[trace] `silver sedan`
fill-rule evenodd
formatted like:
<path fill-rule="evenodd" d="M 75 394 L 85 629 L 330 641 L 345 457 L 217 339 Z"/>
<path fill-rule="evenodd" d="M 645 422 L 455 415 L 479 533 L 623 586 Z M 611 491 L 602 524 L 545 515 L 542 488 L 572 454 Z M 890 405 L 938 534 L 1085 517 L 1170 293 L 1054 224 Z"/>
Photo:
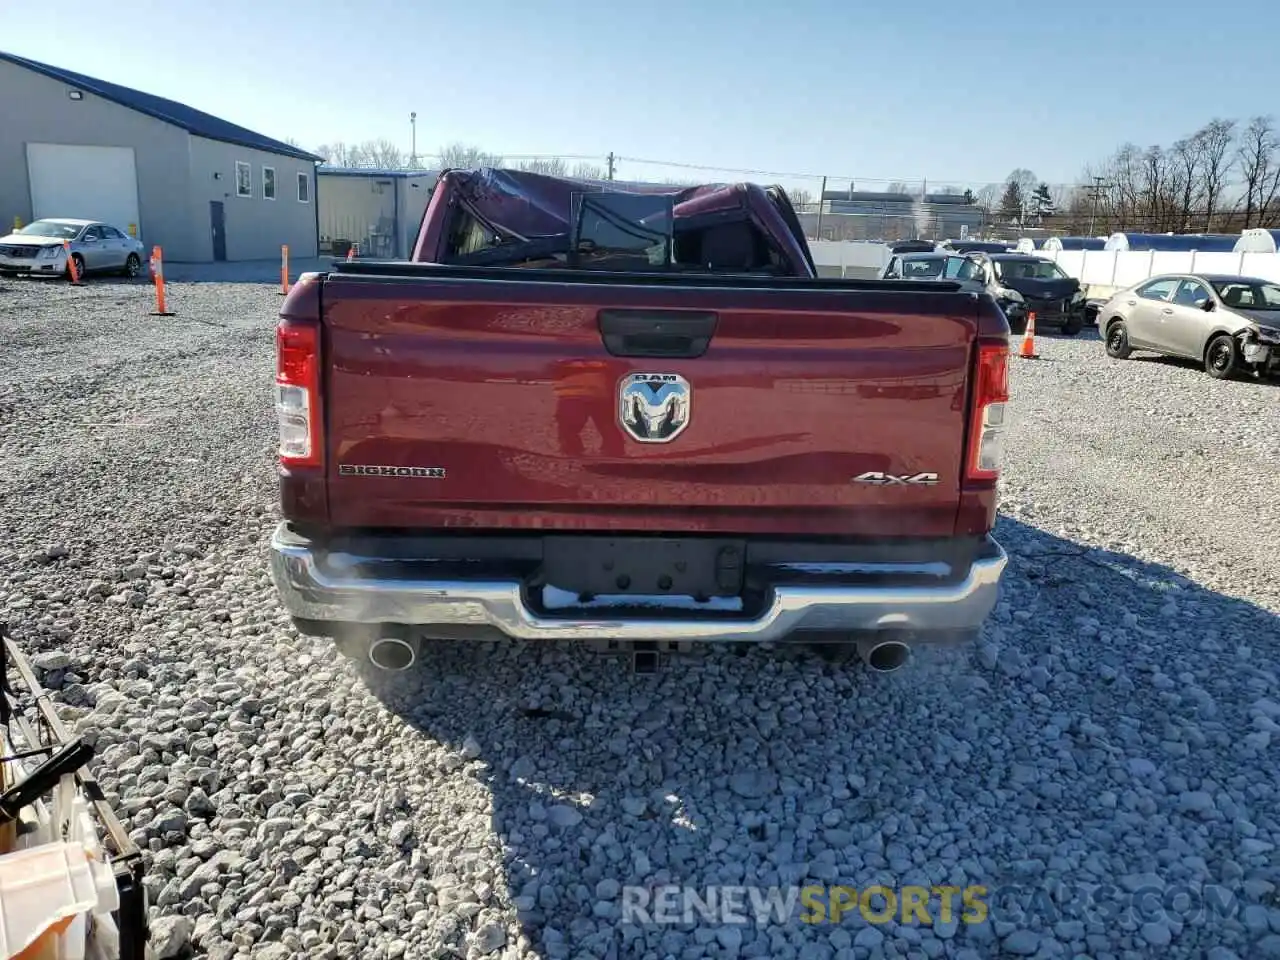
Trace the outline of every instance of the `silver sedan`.
<path fill-rule="evenodd" d="M 56 218 L 37 220 L 0 239 L 0 274 L 11 275 L 21 274 L 56 276 L 69 275 L 65 242 L 70 244 L 70 255 L 80 275 L 91 273 L 116 273 L 135 278 L 141 271 L 144 258 L 144 246 L 140 241 L 105 223 L 89 220 Z"/>
<path fill-rule="evenodd" d="M 1214 378 L 1227 379 L 1243 373 L 1280 374 L 1280 285 L 1261 279 L 1241 276 L 1172 274 L 1153 277 L 1117 294 L 1099 308 L 1098 322 L 1108 356 L 1125 360 L 1136 350 L 1195 360 Z"/>

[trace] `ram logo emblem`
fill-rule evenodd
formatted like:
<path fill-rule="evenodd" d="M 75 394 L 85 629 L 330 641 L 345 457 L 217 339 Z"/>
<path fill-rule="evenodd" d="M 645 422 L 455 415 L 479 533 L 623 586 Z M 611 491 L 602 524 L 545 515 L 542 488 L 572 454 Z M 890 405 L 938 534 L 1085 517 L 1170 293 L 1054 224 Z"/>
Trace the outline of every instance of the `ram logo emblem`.
<path fill-rule="evenodd" d="M 619 419 L 626 432 L 634 439 L 643 443 L 666 443 L 676 438 L 688 425 L 690 419 L 691 387 L 687 380 L 678 374 L 637 373 L 622 379 L 619 389 Z"/>
<path fill-rule="evenodd" d="M 885 486 L 894 485 L 937 485 L 939 481 L 939 474 L 931 472 L 923 472 L 912 475 L 898 475 L 875 471 L 870 471 L 861 474 L 854 478 L 852 482 Z"/>

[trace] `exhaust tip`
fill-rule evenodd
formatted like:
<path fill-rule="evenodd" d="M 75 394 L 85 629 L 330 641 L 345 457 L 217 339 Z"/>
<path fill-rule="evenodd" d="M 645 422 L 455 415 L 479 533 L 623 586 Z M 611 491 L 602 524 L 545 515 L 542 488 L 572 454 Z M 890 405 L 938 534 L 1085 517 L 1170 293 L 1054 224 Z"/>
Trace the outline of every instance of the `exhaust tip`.
<path fill-rule="evenodd" d="M 905 642 L 894 640 L 886 641 L 865 641 L 859 644 L 859 652 L 864 662 L 874 671 L 884 673 L 896 671 L 906 663 L 910 655 L 910 648 Z"/>
<path fill-rule="evenodd" d="M 380 638 L 371 644 L 368 655 L 369 661 L 379 669 L 391 672 L 401 672 L 413 666 L 417 658 L 416 644 L 399 638 Z"/>

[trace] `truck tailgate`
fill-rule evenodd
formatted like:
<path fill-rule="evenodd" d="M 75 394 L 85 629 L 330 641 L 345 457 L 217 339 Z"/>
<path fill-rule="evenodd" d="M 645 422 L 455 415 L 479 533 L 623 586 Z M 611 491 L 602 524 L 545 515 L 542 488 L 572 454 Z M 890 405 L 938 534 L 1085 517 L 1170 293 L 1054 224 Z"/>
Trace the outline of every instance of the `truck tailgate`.
<path fill-rule="evenodd" d="M 977 300 L 960 292 L 917 293 L 886 289 L 822 289 L 820 285 L 694 285 L 466 279 L 442 271 L 438 277 L 329 274 L 321 290 L 325 362 L 324 398 L 330 521 L 347 528 L 431 528 L 576 529 L 867 536 L 947 536 L 954 531 L 962 479 L 970 371 L 978 328 Z"/>

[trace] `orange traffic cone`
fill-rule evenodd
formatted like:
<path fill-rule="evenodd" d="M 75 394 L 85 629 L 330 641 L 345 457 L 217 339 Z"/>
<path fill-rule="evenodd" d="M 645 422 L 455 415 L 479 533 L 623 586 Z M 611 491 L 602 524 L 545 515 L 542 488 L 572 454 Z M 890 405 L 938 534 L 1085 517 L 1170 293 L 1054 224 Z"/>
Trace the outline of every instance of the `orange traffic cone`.
<path fill-rule="evenodd" d="M 355 259 L 355 248 L 354 243 L 349 249 L 346 259 L 349 263 Z"/>
<path fill-rule="evenodd" d="M 1034 342 L 1035 330 L 1035 312 L 1029 312 L 1027 316 L 1027 321 L 1025 330 L 1019 353 L 1019 356 L 1024 359 L 1038 359 L 1039 355 L 1035 350 Z"/>
<path fill-rule="evenodd" d="M 64 241 L 63 245 L 65 253 L 68 274 L 71 285 L 78 286 L 84 286 L 75 258 L 71 252 L 70 241 Z"/>

